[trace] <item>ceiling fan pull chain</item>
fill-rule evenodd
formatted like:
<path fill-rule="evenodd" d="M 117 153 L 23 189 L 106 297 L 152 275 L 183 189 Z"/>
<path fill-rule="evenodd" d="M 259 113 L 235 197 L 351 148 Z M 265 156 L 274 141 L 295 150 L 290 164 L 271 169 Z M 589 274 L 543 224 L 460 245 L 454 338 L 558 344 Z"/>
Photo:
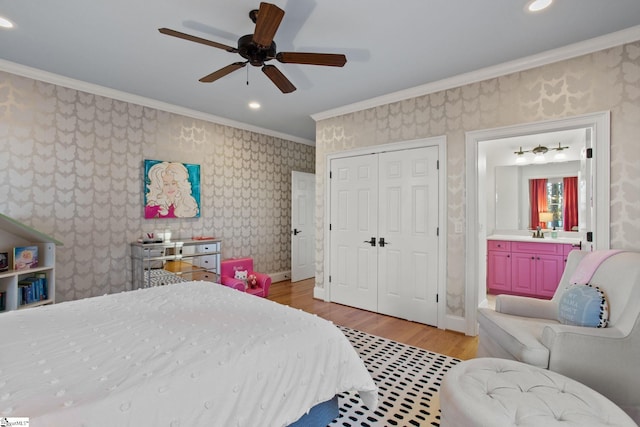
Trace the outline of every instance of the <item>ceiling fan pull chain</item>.
<path fill-rule="evenodd" d="M 246 67 L 247 77 L 246 77 L 247 79 L 246 84 L 248 87 L 249 83 L 249 67 Z"/>

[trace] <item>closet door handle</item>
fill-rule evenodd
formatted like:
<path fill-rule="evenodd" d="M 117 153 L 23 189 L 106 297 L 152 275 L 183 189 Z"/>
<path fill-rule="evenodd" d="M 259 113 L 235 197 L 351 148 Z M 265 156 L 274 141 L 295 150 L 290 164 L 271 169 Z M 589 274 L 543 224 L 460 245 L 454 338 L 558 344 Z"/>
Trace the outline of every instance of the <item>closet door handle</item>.
<path fill-rule="evenodd" d="M 297 234 L 301 233 L 301 230 L 296 230 L 298 229 L 294 228 L 293 233 L 293 235 L 297 235 Z"/>
<path fill-rule="evenodd" d="M 379 237 L 379 246 L 381 247 L 385 247 L 383 246 L 388 245 L 390 244 L 389 242 L 385 242 L 385 240 L 382 236 L 380 239 Z"/>
<path fill-rule="evenodd" d="M 376 241 L 375 237 L 370 237 L 372 238 L 368 241 L 364 241 L 364 243 L 368 243 L 372 246 L 375 247 L 376 245 Z"/>

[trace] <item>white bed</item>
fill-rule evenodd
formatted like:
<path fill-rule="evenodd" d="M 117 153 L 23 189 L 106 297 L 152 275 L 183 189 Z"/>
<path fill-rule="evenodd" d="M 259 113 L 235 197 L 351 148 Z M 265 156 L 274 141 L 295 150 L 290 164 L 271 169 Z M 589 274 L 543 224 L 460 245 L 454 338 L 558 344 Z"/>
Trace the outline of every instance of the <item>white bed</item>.
<path fill-rule="evenodd" d="M 0 315 L 0 417 L 29 417 L 31 427 L 50 426 L 169 426 L 174 427 L 221 426 L 285 426 L 295 421 L 313 406 L 347 390 L 357 390 L 366 405 L 373 410 L 377 403 L 377 389 L 363 363 L 344 335 L 331 323 L 310 314 L 209 282 L 186 282 L 24 310 L 13 311 Z"/>

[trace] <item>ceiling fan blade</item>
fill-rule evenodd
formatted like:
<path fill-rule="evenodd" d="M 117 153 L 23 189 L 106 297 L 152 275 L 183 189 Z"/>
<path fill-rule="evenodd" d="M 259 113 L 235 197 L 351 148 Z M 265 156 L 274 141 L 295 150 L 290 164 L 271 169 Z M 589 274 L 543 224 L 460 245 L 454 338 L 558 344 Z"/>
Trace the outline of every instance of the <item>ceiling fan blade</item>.
<path fill-rule="evenodd" d="M 223 77 L 232 72 L 244 67 L 246 64 L 246 62 L 235 62 L 212 73 L 199 79 L 200 82 L 206 83 L 210 83 L 215 81 Z"/>
<path fill-rule="evenodd" d="M 284 93 L 290 93 L 296 90 L 296 88 L 275 66 L 271 65 L 266 65 L 261 69 L 277 87 Z"/>
<path fill-rule="evenodd" d="M 290 63 L 327 66 L 343 67 L 347 61 L 346 55 L 340 54 L 314 53 L 294 52 L 281 52 L 276 55 L 277 60 L 282 63 Z"/>
<path fill-rule="evenodd" d="M 159 32 L 163 34 L 187 40 L 203 44 L 225 50 L 234 53 L 238 52 L 237 48 L 205 39 L 177 31 L 167 28 L 159 28 Z"/>
<path fill-rule="evenodd" d="M 285 13 L 281 8 L 269 3 L 261 2 L 258 12 L 256 24 L 253 36 L 253 41 L 260 46 L 265 47 L 270 47 L 276 32 Z"/>

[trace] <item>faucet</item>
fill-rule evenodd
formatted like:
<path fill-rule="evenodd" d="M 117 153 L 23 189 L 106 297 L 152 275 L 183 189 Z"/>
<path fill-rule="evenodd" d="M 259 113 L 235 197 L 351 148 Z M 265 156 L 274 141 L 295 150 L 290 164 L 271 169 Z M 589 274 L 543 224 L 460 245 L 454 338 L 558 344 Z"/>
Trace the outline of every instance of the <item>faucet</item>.
<path fill-rule="evenodd" d="M 541 227 L 539 226 L 537 226 L 535 233 L 534 231 L 532 237 L 535 238 L 544 238 L 544 234 L 541 230 Z"/>

